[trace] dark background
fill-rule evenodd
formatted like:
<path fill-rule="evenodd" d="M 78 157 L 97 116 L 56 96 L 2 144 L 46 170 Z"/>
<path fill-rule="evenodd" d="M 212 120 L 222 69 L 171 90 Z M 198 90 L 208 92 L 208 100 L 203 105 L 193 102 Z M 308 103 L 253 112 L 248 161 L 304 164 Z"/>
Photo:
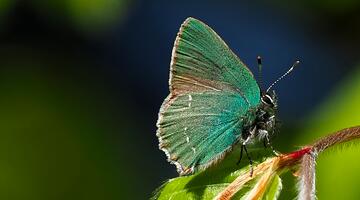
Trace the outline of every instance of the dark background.
<path fill-rule="evenodd" d="M 257 74 L 256 56 L 260 54 L 263 58 L 263 72 L 265 87 L 281 75 L 299 58 L 301 65 L 292 74 L 275 86 L 279 99 L 279 114 L 284 130 L 296 130 L 318 106 L 327 101 L 332 91 L 355 71 L 360 58 L 360 2 L 353 0 L 343 1 L 301 1 L 289 4 L 285 1 L 220 1 L 110 0 L 66 0 L 42 1 L 0 0 L 0 199 L 125 199 L 145 199 L 150 197 L 152 191 L 167 179 L 177 176 L 174 166 L 167 163 L 164 153 L 158 149 L 158 142 L 155 135 L 157 115 L 160 105 L 168 93 L 168 79 L 171 51 L 174 40 L 181 23 L 190 16 L 200 19 L 214 29 L 253 72 Z M 281 151 L 290 150 L 300 144 L 293 140 L 297 131 L 284 131 L 274 138 L 274 146 Z"/>

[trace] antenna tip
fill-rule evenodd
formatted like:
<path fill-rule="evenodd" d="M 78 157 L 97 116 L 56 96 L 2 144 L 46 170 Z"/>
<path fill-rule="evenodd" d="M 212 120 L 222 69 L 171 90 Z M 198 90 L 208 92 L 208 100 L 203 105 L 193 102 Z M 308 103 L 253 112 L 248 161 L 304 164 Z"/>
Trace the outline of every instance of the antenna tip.
<path fill-rule="evenodd" d="M 262 60 L 261 56 L 257 56 L 257 61 L 260 66 L 262 62 Z"/>
<path fill-rule="evenodd" d="M 298 61 L 297 59 L 293 65 L 293 67 L 297 67 L 300 63 L 299 59 Z"/>

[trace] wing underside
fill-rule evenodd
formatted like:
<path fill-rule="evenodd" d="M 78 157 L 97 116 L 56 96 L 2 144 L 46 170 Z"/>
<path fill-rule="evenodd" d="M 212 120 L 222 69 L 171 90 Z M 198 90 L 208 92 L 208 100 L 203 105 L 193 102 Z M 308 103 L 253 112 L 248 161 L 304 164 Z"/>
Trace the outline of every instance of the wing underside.
<path fill-rule="evenodd" d="M 205 168 L 224 156 L 241 137 L 240 137 L 243 124 L 250 120 L 250 116 L 246 115 L 249 108 L 247 102 L 236 93 L 205 92 L 203 93 L 194 93 L 168 97 L 162 107 L 160 114 L 160 119 L 158 125 L 158 136 L 160 139 L 160 148 L 167 153 L 169 161 L 176 165 L 180 174 L 187 174 Z"/>

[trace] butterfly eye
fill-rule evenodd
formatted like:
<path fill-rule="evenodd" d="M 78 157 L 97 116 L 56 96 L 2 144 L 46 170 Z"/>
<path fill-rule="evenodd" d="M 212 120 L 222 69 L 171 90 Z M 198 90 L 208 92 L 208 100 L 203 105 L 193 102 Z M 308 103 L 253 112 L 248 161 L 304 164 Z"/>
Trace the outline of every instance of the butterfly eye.
<path fill-rule="evenodd" d="M 263 95 L 261 100 L 263 100 L 261 101 L 267 105 L 275 106 L 274 105 L 274 104 L 273 100 L 270 95 L 266 94 L 264 95 Z"/>

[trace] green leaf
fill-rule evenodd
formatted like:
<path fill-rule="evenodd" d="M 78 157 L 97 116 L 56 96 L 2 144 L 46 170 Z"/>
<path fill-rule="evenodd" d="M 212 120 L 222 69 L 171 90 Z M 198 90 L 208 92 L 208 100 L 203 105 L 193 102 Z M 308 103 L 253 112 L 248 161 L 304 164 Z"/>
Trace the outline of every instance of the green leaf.
<path fill-rule="evenodd" d="M 243 200 L 256 199 L 276 200 L 280 193 L 282 188 L 282 185 L 281 180 L 278 173 L 281 173 L 281 171 L 277 172 L 270 168 L 259 177 L 256 178 L 256 182 L 255 183 L 252 187 L 250 191 L 249 191 L 244 195 L 245 194 L 239 195 L 234 195 L 239 199 Z"/>
<path fill-rule="evenodd" d="M 222 162 L 202 172 L 200 172 L 190 176 L 184 176 L 171 179 L 164 183 L 161 187 L 157 189 L 156 193 L 153 197 L 153 199 L 170 199 L 174 200 L 179 199 L 212 199 L 233 181 L 245 170 L 249 170 L 249 164 L 247 159 L 243 159 L 240 166 L 236 165 L 240 155 L 239 148 L 236 148 L 233 152 L 228 155 Z M 250 151 L 251 157 L 256 160 L 256 162 L 262 161 L 267 155 L 271 155 L 271 151 L 262 147 L 258 148 L 255 148 Z M 238 199 L 251 189 L 256 182 L 255 181 L 251 181 L 241 189 L 233 199 Z"/>
<path fill-rule="evenodd" d="M 263 199 L 266 200 L 276 200 L 279 196 L 282 189 L 282 183 L 281 178 L 277 175 L 275 175 L 272 182 L 271 183 L 268 187 L 268 188 L 265 194 L 264 195 Z"/>

